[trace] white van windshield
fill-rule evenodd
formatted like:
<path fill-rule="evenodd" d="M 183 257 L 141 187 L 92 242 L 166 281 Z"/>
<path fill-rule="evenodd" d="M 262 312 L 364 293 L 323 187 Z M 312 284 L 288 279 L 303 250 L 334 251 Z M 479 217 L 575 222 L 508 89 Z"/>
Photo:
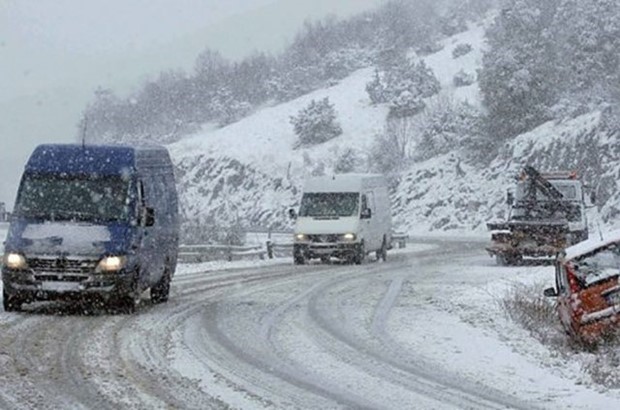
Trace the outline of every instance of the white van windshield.
<path fill-rule="evenodd" d="M 24 217 L 58 221 L 83 221 L 92 222 L 115 221 L 124 221 L 128 219 L 129 212 L 128 199 L 129 182 L 125 180 L 120 176 L 77 176 L 55 175 L 28 175 L 24 177 L 17 202 L 16 211 L 17 215 Z"/>
<path fill-rule="evenodd" d="M 304 193 L 301 202 L 299 216 L 304 217 L 343 217 L 357 215 L 359 207 L 359 193 Z"/>

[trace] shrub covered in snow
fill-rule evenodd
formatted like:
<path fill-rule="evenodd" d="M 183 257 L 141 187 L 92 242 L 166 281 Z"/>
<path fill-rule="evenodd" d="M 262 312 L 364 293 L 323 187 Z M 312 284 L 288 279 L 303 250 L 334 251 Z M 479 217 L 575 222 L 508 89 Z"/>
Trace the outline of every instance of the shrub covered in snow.
<path fill-rule="evenodd" d="M 472 47 L 470 44 L 466 43 L 462 43 L 458 45 L 453 49 L 452 53 L 452 57 L 455 59 L 465 55 L 471 52 L 472 51 Z"/>
<path fill-rule="evenodd" d="M 413 92 L 408 88 L 405 88 L 391 99 L 389 107 L 390 107 L 389 116 L 399 118 L 413 116 L 425 108 L 425 104 L 420 95 Z"/>
<path fill-rule="evenodd" d="M 405 117 L 414 115 L 424 108 L 423 99 L 439 93 L 440 83 L 432 71 L 423 60 L 416 63 L 400 55 L 389 61 L 381 71 L 377 70 L 371 82 L 367 83 L 366 90 L 373 104 L 388 102 L 390 106 L 390 116 L 397 117 Z"/>
<path fill-rule="evenodd" d="M 419 139 L 418 147 L 414 156 L 415 160 L 425 160 L 451 151 L 455 149 L 463 149 L 478 152 L 478 144 L 485 138 L 481 113 L 473 106 L 465 102 L 458 102 L 443 98 L 436 101 L 425 110 L 421 115 L 416 118 L 415 132 Z M 492 153 L 487 143 L 482 152 Z"/>
<path fill-rule="evenodd" d="M 455 87 L 461 87 L 470 85 L 474 83 L 475 81 L 475 75 L 467 72 L 461 69 L 460 71 L 456 73 L 453 79 L 453 83 Z"/>
<path fill-rule="evenodd" d="M 416 49 L 416 53 L 420 56 L 424 56 L 436 53 L 440 51 L 444 48 L 444 45 L 440 42 L 434 39 L 425 43 Z"/>
<path fill-rule="evenodd" d="M 368 84 L 367 82 L 365 89 L 368 94 L 372 104 L 379 104 L 384 103 L 388 101 L 388 96 L 386 91 L 386 87 L 380 76 L 379 70 L 375 70 L 373 78 Z"/>
<path fill-rule="evenodd" d="M 342 130 L 336 118 L 336 112 L 334 106 L 330 103 L 327 97 L 319 101 L 312 100 L 309 105 L 301 110 L 297 116 L 290 117 L 290 121 L 294 128 L 294 132 L 299 138 L 299 146 L 303 146 L 319 144 L 325 142 L 342 134 Z"/>
<path fill-rule="evenodd" d="M 340 154 L 336 160 L 334 167 L 334 172 L 339 174 L 344 173 L 354 172 L 356 170 L 359 160 L 357 152 L 351 148 L 346 148 L 342 154 Z"/>

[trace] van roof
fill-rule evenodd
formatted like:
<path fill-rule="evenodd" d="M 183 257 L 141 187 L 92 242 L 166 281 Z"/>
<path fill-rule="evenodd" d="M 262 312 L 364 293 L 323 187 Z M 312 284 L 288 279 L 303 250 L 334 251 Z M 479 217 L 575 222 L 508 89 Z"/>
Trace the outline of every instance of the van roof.
<path fill-rule="evenodd" d="M 92 145 L 70 144 L 43 144 L 35 148 L 26 165 L 26 172 L 46 173 L 92 174 L 113 175 L 121 174 L 134 168 L 141 157 L 160 157 L 164 155 L 168 158 L 166 148 L 155 146 L 141 146 L 135 147 L 119 145 Z"/>
<path fill-rule="evenodd" d="M 388 186 L 384 176 L 380 174 L 358 174 L 350 173 L 348 174 L 338 174 L 327 176 L 312 177 L 306 180 L 304 187 L 304 192 L 359 192 L 365 188 L 370 188 L 380 186 Z"/>

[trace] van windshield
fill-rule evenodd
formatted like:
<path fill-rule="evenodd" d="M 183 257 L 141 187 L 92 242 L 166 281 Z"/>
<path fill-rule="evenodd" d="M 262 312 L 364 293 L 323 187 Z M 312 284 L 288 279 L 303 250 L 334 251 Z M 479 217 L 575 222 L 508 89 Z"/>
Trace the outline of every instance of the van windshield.
<path fill-rule="evenodd" d="M 302 197 L 299 216 L 304 217 L 340 217 L 353 216 L 358 214 L 359 202 L 359 193 L 304 193 Z"/>
<path fill-rule="evenodd" d="M 16 206 L 16 214 L 21 217 L 42 219 L 54 221 L 82 221 L 91 222 L 124 221 L 128 220 L 129 212 L 128 200 L 129 182 L 121 176 L 80 176 L 70 175 L 26 174 L 21 184 Z"/>

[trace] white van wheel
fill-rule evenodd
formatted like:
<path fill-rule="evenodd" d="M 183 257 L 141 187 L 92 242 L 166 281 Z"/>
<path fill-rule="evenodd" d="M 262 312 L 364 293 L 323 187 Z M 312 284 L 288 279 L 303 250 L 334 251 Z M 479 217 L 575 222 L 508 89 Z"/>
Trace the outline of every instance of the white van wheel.
<path fill-rule="evenodd" d="M 22 310 L 21 306 L 24 301 L 23 299 L 17 296 L 13 296 L 8 293 L 6 289 L 3 288 L 3 305 L 4 311 L 9 312 L 18 312 Z"/>
<path fill-rule="evenodd" d="M 358 265 L 362 264 L 366 254 L 364 243 L 363 240 L 358 246 L 353 257 L 353 262 Z"/>
<path fill-rule="evenodd" d="M 380 249 L 376 251 L 376 259 L 379 260 L 381 259 L 385 262 L 387 259 L 387 253 L 388 249 L 387 244 L 385 237 L 384 236 L 381 247 Z"/>
<path fill-rule="evenodd" d="M 156 304 L 161 303 L 167 302 L 169 297 L 171 277 L 170 272 L 170 268 L 166 267 L 161 279 L 158 283 L 151 287 L 150 294 L 152 302 Z"/>

